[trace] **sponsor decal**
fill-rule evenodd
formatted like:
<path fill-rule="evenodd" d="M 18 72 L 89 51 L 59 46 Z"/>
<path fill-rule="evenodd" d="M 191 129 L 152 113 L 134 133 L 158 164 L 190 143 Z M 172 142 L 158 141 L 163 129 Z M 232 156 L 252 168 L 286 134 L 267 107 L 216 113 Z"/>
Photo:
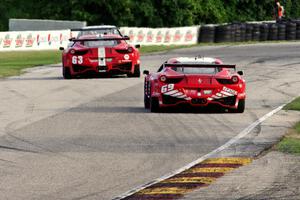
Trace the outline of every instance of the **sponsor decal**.
<path fill-rule="evenodd" d="M 18 48 L 22 47 L 24 42 L 24 37 L 23 39 L 21 34 L 18 34 L 15 40 L 15 47 Z"/>
<path fill-rule="evenodd" d="M 52 43 L 51 38 L 51 34 L 48 34 L 48 38 L 47 42 L 48 40 L 48 45 L 51 46 L 51 41 Z"/>
<path fill-rule="evenodd" d="M 199 85 L 200 84 L 202 83 L 202 79 L 200 77 L 198 80 Z"/>
<path fill-rule="evenodd" d="M 237 91 L 231 89 L 226 87 L 222 87 L 224 88 L 219 92 L 218 92 L 214 95 L 210 96 L 212 97 L 206 98 L 211 101 L 211 100 L 224 98 L 232 96 L 237 95 Z"/>
<path fill-rule="evenodd" d="M 153 40 L 153 34 L 151 30 L 149 30 L 147 34 L 147 42 L 152 42 Z"/>
<path fill-rule="evenodd" d="M 163 38 L 161 31 L 159 31 L 156 36 L 156 42 L 158 43 L 162 42 L 162 38 Z"/>
<path fill-rule="evenodd" d="M 3 48 L 7 48 L 11 47 L 12 41 L 12 37 L 11 39 L 10 34 L 6 34 L 3 41 Z"/>
<path fill-rule="evenodd" d="M 167 32 L 166 30 L 164 41 L 165 43 L 169 43 L 171 40 L 171 35 L 169 29 Z"/>
<path fill-rule="evenodd" d="M 186 33 L 185 37 L 185 41 L 188 42 L 193 40 L 194 35 L 193 35 L 191 30 L 188 30 Z"/>
<path fill-rule="evenodd" d="M 224 91 L 228 93 L 233 95 L 237 95 L 237 91 L 234 90 L 226 87 L 224 85 L 223 90 Z"/>
<path fill-rule="evenodd" d="M 25 39 L 26 43 L 26 47 L 32 47 L 34 43 L 34 39 L 32 35 L 32 33 L 29 33 L 27 36 L 26 41 Z"/>
<path fill-rule="evenodd" d="M 145 35 L 143 31 L 144 30 L 140 30 L 138 33 L 137 40 L 137 42 L 142 42 L 144 39 Z"/>
<path fill-rule="evenodd" d="M 179 31 L 181 30 L 177 30 L 175 33 L 174 38 L 174 42 L 177 42 L 181 40 L 182 36 L 181 32 Z"/>
<path fill-rule="evenodd" d="M 130 29 L 129 34 L 130 41 L 134 41 L 135 37 L 133 30 L 131 30 Z"/>
<path fill-rule="evenodd" d="M 125 60 L 129 60 L 129 58 L 130 58 L 128 54 L 125 54 L 124 57 Z"/>
<path fill-rule="evenodd" d="M 63 35 L 64 34 L 60 33 L 60 38 L 59 36 L 60 39 L 59 40 L 61 45 L 63 42 Z"/>

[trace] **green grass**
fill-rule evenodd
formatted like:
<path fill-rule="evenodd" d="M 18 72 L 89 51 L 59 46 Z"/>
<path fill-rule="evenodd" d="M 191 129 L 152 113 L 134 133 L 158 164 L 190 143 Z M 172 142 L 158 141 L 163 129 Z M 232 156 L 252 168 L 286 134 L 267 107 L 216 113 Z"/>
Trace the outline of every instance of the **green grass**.
<path fill-rule="evenodd" d="M 285 138 L 277 145 L 277 149 L 282 152 L 287 153 L 293 154 L 300 155 L 300 139 L 290 138 L 287 137 Z"/>
<path fill-rule="evenodd" d="M 300 111 L 300 97 L 297 98 L 283 108 L 286 110 L 295 110 Z"/>
<path fill-rule="evenodd" d="M 282 141 L 277 144 L 276 149 L 277 149 L 282 152 L 289 153 L 293 154 L 300 155 L 300 122 L 298 122 L 293 128 L 293 130 L 290 130 L 288 134 L 284 137 Z M 285 110 L 293 110 L 300 111 L 300 96 L 293 101 L 284 107 Z"/>
<path fill-rule="evenodd" d="M 21 70 L 32 67 L 44 65 L 53 64 L 61 62 L 61 52 L 59 51 L 24 51 L 25 52 L 21 51 L 17 52 L 1 52 L 0 55 L 0 78 L 3 77 L 12 76 L 21 74 Z"/>

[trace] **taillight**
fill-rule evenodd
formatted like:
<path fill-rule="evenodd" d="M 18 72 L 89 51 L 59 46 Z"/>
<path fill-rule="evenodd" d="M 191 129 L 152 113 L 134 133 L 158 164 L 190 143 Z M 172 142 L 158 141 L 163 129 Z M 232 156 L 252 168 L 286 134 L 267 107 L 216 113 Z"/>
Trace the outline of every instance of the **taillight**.
<path fill-rule="evenodd" d="M 131 47 L 130 47 L 127 49 L 128 53 L 132 53 L 133 52 L 133 48 Z"/>
<path fill-rule="evenodd" d="M 236 76 L 232 76 L 232 78 L 231 79 L 234 84 L 238 83 L 239 82 L 239 78 Z"/>
<path fill-rule="evenodd" d="M 72 54 L 75 54 L 77 52 L 73 49 L 72 48 L 69 52 Z"/>
<path fill-rule="evenodd" d="M 159 80 L 162 82 L 166 82 L 167 81 L 167 77 L 165 75 L 161 75 L 163 76 L 160 76 Z"/>

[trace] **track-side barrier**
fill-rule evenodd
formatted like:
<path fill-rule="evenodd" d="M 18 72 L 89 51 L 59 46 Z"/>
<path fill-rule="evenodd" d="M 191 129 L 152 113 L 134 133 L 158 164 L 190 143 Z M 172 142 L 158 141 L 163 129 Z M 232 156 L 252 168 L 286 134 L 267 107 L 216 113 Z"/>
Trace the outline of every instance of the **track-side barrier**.
<path fill-rule="evenodd" d="M 259 22 L 237 23 L 214 25 L 206 25 L 185 27 L 163 28 L 147 28 L 125 27 L 119 28 L 124 35 L 128 35 L 130 39 L 129 43 L 145 45 L 190 45 L 200 43 L 213 43 L 236 42 L 263 41 L 290 40 L 300 40 L 300 20 L 286 20 L 277 23 L 273 21 Z M 55 50 L 62 46 L 65 47 L 69 44 L 69 39 L 73 33 L 69 30 L 58 30 L 56 31 L 32 31 L 10 32 L 0 32 L 0 51 L 36 50 Z"/>

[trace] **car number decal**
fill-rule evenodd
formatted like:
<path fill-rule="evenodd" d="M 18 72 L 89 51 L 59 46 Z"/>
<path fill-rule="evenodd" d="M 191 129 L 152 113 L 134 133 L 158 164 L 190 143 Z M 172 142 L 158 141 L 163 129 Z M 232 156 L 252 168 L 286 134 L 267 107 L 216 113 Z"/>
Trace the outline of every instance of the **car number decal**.
<path fill-rule="evenodd" d="M 161 92 L 164 93 L 168 92 L 174 89 L 174 84 L 167 84 L 169 85 L 165 85 L 161 87 Z"/>
<path fill-rule="evenodd" d="M 81 56 L 73 56 L 72 59 L 72 64 L 83 64 L 83 57 Z"/>

